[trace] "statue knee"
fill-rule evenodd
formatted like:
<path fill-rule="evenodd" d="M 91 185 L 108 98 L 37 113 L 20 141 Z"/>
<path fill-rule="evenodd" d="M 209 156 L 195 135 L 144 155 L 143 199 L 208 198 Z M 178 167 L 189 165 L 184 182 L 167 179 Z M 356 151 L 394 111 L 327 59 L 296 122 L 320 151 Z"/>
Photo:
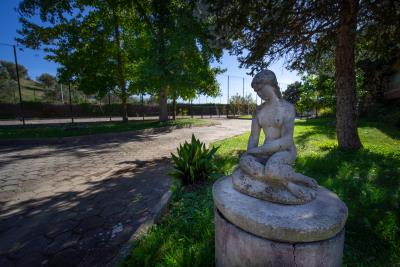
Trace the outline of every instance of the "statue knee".
<path fill-rule="evenodd" d="M 256 160 L 251 155 L 245 154 L 246 155 L 242 155 L 239 161 L 239 165 L 240 167 L 244 167 L 251 166 L 252 161 Z"/>
<path fill-rule="evenodd" d="M 280 169 L 281 169 L 279 165 L 275 163 L 267 163 L 265 167 L 265 174 L 272 179 L 277 179 L 281 178 L 281 173 Z"/>

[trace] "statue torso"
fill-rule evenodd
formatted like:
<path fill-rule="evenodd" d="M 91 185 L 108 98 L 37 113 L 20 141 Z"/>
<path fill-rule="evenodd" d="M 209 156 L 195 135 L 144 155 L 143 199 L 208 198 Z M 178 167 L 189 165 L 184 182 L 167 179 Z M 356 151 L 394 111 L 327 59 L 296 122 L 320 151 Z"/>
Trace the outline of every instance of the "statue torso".
<path fill-rule="evenodd" d="M 266 137 L 265 141 L 270 140 L 274 140 L 280 138 L 282 133 L 282 127 L 284 123 L 288 116 L 288 102 L 280 100 L 279 102 L 275 103 L 265 103 L 258 109 L 257 114 L 257 119 L 259 124 L 262 128 Z"/>

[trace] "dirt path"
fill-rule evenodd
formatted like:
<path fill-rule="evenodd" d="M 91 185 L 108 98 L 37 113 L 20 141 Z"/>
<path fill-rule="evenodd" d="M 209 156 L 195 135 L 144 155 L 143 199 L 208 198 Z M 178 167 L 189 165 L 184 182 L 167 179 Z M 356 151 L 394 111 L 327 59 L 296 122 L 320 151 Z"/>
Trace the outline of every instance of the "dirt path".
<path fill-rule="evenodd" d="M 170 167 L 168 156 L 175 151 L 179 143 L 190 139 L 192 132 L 204 142 L 208 143 L 242 133 L 249 130 L 250 120 L 218 120 L 219 125 L 208 127 L 195 127 L 154 134 L 125 134 L 94 138 L 89 136 L 81 138 L 75 142 L 48 146 L 4 146 L 0 148 L 0 266 L 104 266 L 113 259 L 121 247 L 138 227 L 152 216 L 152 209 L 168 189 L 170 183 L 167 173 Z"/>

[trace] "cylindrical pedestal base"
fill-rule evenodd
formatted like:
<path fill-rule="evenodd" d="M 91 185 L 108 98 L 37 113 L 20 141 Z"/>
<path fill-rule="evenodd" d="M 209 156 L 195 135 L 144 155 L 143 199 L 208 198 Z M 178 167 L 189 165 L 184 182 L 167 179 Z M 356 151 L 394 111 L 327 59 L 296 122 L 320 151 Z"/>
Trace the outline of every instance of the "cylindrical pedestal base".
<path fill-rule="evenodd" d="M 239 267 L 243 266 L 250 267 L 268 267 L 294 266 L 315 267 L 319 266 L 330 267 L 339 267 L 342 263 L 342 256 L 344 241 L 344 230 L 340 231 L 337 235 L 329 239 L 320 241 L 301 243 L 289 243 L 274 241 L 259 237 L 245 231 L 237 227 L 225 219 L 219 211 L 215 207 L 215 239 L 216 267 Z"/>

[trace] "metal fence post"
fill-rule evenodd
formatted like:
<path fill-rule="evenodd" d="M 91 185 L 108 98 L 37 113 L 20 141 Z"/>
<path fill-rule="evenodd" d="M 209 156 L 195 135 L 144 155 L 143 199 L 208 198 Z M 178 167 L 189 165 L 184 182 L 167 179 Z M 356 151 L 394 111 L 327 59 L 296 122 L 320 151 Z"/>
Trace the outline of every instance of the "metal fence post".
<path fill-rule="evenodd" d="M 230 80 L 229 78 L 230 78 L 228 74 L 228 80 L 227 93 L 227 107 L 226 105 L 227 111 L 227 119 L 229 116 L 229 84 Z"/>
<path fill-rule="evenodd" d="M 142 119 L 145 120 L 144 105 L 144 97 L 142 92 L 141 97 L 141 107 L 142 115 Z"/>
<path fill-rule="evenodd" d="M 108 95 L 108 99 L 109 113 L 109 121 L 113 120 L 112 119 L 112 115 L 111 100 L 111 93 L 109 90 Z"/>
<path fill-rule="evenodd" d="M 25 121 L 23 109 L 23 105 L 22 98 L 20 82 L 19 71 L 17 58 L 16 47 L 14 44 L 13 47 L 14 57 L 16 69 L 17 81 L 19 93 L 20 107 L 20 113 L 22 120 L 23 125 L 25 125 Z"/>
<path fill-rule="evenodd" d="M 71 122 L 74 123 L 73 110 L 72 104 L 71 89 L 70 82 L 68 85 L 69 96 L 70 112 L 71 118 Z"/>
<path fill-rule="evenodd" d="M 191 118 L 193 118 L 194 117 L 193 112 L 193 101 L 191 98 L 190 103 L 190 110 Z"/>

